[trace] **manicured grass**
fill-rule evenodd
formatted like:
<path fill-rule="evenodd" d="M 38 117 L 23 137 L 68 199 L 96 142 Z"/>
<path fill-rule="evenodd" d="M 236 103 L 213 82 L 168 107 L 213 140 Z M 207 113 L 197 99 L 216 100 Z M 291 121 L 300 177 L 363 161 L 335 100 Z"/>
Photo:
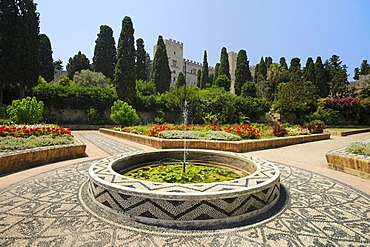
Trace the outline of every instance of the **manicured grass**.
<path fill-rule="evenodd" d="M 343 132 L 354 131 L 363 130 L 367 128 L 327 128 L 325 130 L 330 131 Z"/>

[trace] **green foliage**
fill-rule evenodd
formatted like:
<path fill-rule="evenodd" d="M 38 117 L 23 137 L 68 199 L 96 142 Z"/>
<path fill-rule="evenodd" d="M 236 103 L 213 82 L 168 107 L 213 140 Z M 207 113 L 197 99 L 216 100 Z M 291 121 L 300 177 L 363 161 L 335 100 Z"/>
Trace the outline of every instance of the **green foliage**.
<path fill-rule="evenodd" d="M 114 88 L 108 87 L 105 88 L 93 86 L 78 86 L 74 85 L 70 86 L 63 86 L 59 84 L 50 83 L 46 84 L 41 84 L 33 88 L 33 95 L 44 102 L 45 106 L 49 108 L 64 109 L 80 109 L 87 110 L 93 108 L 101 112 L 105 110 L 110 108 L 113 103 L 117 98 L 116 92 Z"/>
<path fill-rule="evenodd" d="M 61 135 L 57 136 L 49 135 L 44 135 L 42 136 L 32 136 L 25 138 L 18 138 L 10 136 L 0 138 L 0 152 L 7 152 L 17 150 L 22 150 L 39 147 L 46 146 L 73 144 L 74 142 L 74 138 L 69 135 Z"/>
<path fill-rule="evenodd" d="M 231 83 L 231 81 L 229 77 L 226 76 L 228 75 L 222 74 L 221 75 L 220 74 L 216 80 L 214 85 L 215 85 L 221 88 L 225 89 L 225 91 L 230 91 Z"/>
<path fill-rule="evenodd" d="M 41 101 L 37 102 L 37 101 L 36 97 L 30 98 L 32 97 L 26 97 L 28 98 L 24 98 L 21 100 L 13 100 L 12 105 L 9 105 L 7 109 L 7 113 L 9 114 L 10 118 L 14 123 L 21 124 L 33 124 L 38 123 L 42 120 L 42 116 L 44 105 L 45 104 Z"/>
<path fill-rule="evenodd" d="M 54 78 L 54 68 L 52 54 L 52 50 L 50 41 L 47 35 L 43 34 L 39 34 L 39 42 L 40 50 L 39 54 L 40 58 L 40 75 L 48 82 L 52 81 Z"/>
<path fill-rule="evenodd" d="M 214 84 L 217 78 L 218 78 L 219 72 L 220 63 L 216 63 L 215 67 L 215 71 L 214 78 L 212 79 L 214 79 L 212 84 Z"/>
<path fill-rule="evenodd" d="M 208 113 L 209 112 L 205 113 L 202 119 L 205 124 L 210 125 L 219 125 L 219 115 L 221 114 L 216 114 Z"/>
<path fill-rule="evenodd" d="M 314 83 L 315 81 L 315 65 L 313 59 L 310 57 L 307 58 L 305 69 L 304 67 L 303 72 L 304 81 L 310 81 Z"/>
<path fill-rule="evenodd" d="M 185 86 L 186 83 L 185 78 L 183 72 L 180 72 L 177 79 L 176 83 L 176 87 L 180 87 Z"/>
<path fill-rule="evenodd" d="M 369 65 L 367 60 L 363 60 L 360 67 L 360 75 L 365 75 L 370 74 L 370 65 Z"/>
<path fill-rule="evenodd" d="M 248 81 L 244 83 L 241 89 L 241 96 L 244 97 L 253 97 L 255 98 L 257 96 L 256 83 L 252 81 Z"/>
<path fill-rule="evenodd" d="M 196 83 L 197 87 L 201 88 L 201 77 L 202 73 L 201 69 L 198 69 L 197 72 L 197 82 Z"/>
<path fill-rule="evenodd" d="M 102 122 L 102 120 L 101 116 L 97 110 L 93 108 L 90 108 L 87 112 L 87 116 L 88 124 L 98 124 Z"/>
<path fill-rule="evenodd" d="M 74 55 L 74 57 L 69 58 L 69 61 L 66 67 L 68 76 L 71 79 L 73 79 L 74 74 L 79 71 L 84 70 L 90 69 L 90 62 L 86 55 L 81 53 L 81 51 L 79 51 L 78 54 Z"/>
<path fill-rule="evenodd" d="M 329 95 L 329 91 L 328 78 L 327 78 L 325 69 L 323 65 L 322 60 L 320 56 L 318 56 L 315 63 L 314 68 L 315 74 L 315 78 L 314 83 L 318 90 L 319 97 L 323 98 L 328 96 Z"/>
<path fill-rule="evenodd" d="M 285 57 L 281 57 L 279 61 L 280 66 L 284 69 L 287 70 L 288 70 L 288 68 Z"/>
<path fill-rule="evenodd" d="M 105 87 L 109 84 L 107 84 L 107 80 L 103 73 L 99 72 L 94 72 L 90 70 L 82 70 L 80 71 L 75 73 L 73 77 L 73 80 L 76 85 L 81 86 L 92 86 Z"/>
<path fill-rule="evenodd" d="M 356 143 L 352 143 L 346 148 L 346 152 L 353 153 L 353 154 L 357 154 L 361 155 L 370 156 L 370 143 L 366 143 L 354 142 Z"/>
<path fill-rule="evenodd" d="M 252 77 L 251 78 L 251 73 L 249 67 L 249 62 L 247 56 L 247 54 L 245 50 L 240 50 L 237 56 L 236 66 L 235 75 L 235 93 L 236 95 L 240 95 L 242 90 L 242 86 L 248 81 L 251 81 Z"/>
<path fill-rule="evenodd" d="M 148 66 L 147 62 L 146 55 L 147 54 L 144 47 L 144 40 L 140 38 L 136 40 L 136 76 L 137 80 L 148 80 Z"/>
<path fill-rule="evenodd" d="M 19 98 L 24 98 L 26 89 L 30 89 L 37 84 L 40 68 L 39 45 L 39 13 L 36 12 L 36 4 L 31 0 L 15 0 L 11 1 L 7 0 L 2 0 L 0 3 L 0 91 L 12 85 L 17 85 L 17 89 L 19 89 Z M 2 105 L 2 96 L 0 99 Z"/>
<path fill-rule="evenodd" d="M 318 106 L 317 110 L 309 115 L 308 117 L 309 121 L 317 120 L 321 120 L 322 121 L 327 125 L 335 125 L 340 124 L 340 116 L 339 111 L 329 108 L 325 108 L 322 106 Z"/>
<path fill-rule="evenodd" d="M 241 116 L 249 117 L 251 121 L 256 122 L 260 121 L 262 116 L 269 110 L 271 106 L 271 102 L 264 99 L 258 98 L 247 97 L 245 98 L 241 96 L 237 96 L 234 101 L 235 111 L 237 113 Z"/>
<path fill-rule="evenodd" d="M 296 57 L 291 59 L 289 70 L 289 76 L 291 81 L 301 81 L 302 74 L 301 67 L 300 58 L 299 58 Z"/>
<path fill-rule="evenodd" d="M 153 79 L 156 86 L 156 88 L 159 93 L 163 93 L 167 91 L 169 91 L 170 87 L 171 79 L 171 73 L 168 62 L 168 58 L 165 44 L 164 43 L 163 38 L 164 37 L 160 36 L 158 38 L 156 50 L 153 62 Z"/>
<path fill-rule="evenodd" d="M 114 77 L 114 81 L 119 99 L 132 103 L 134 99 L 135 95 L 136 79 L 135 56 L 134 37 L 134 31 L 133 24 L 130 17 L 125 16 L 122 22 L 122 27 L 119 39 L 118 46 L 117 60 Z"/>
<path fill-rule="evenodd" d="M 323 133 L 323 132 L 325 128 L 326 127 L 324 122 L 320 120 L 314 120 L 310 122 L 305 124 L 305 126 L 310 132 L 310 133 L 314 134 L 319 133 Z"/>
<path fill-rule="evenodd" d="M 105 25 L 100 25 L 100 31 L 96 40 L 95 43 L 93 62 L 92 66 L 94 71 L 103 73 L 107 78 L 113 79 L 114 75 L 114 71 L 116 63 L 116 59 L 117 53 L 115 45 L 115 41 L 113 35 L 113 30 L 109 26 Z"/>
<path fill-rule="evenodd" d="M 264 57 L 261 57 L 260 62 L 258 65 L 258 70 L 256 66 L 256 72 L 255 76 L 256 80 L 255 80 L 256 82 L 265 81 L 267 76 L 267 67 L 265 62 L 263 58 Z"/>
<path fill-rule="evenodd" d="M 189 130 L 185 131 L 181 130 L 167 130 L 159 132 L 158 137 L 166 139 L 190 139 L 209 140 L 213 140 L 234 141 L 239 141 L 243 139 L 240 136 L 230 133 L 223 131 L 202 131 L 204 132 L 198 131 L 193 131 Z"/>
<path fill-rule="evenodd" d="M 71 80 L 70 80 L 68 76 L 64 76 L 64 75 L 60 77 L 57 83 L 58 85 L 65 86 L 73 86 L 74 84 L 75 83 Z"/>
<path fill-rule="evenodd" d="M 202 164 L 190 163 L 186 163 L 185 167 L 183 163 L 171 163 L 167 164 L 157 164 L 149 166 L 143 167 L 143 168 L 131 171 L 123 175 L 137 179 L 150 181 L 154 182 L 169 183 L 189 184 L 196 183 L 206 183 L 227 181 L 236 179 L 240 178 L 237 174 L 232 171 L 228 169 L 207 165 Z M 185 172 L 183 171 L 186 166 Z"/>
<path fill-rule="evenodd" d="M 221 50 L 220 61 L 220 63 L 218 71 L 218 76 L 217 78 L 221 75 L 225 75 L 230 79 L 229 63 L 227 50 L 224 46 Z M 217 81 L 217 79 L 215 80 Z"/>
<path fill-rule="evenodd" d="M 202 68 L 201 72 L 200 87 L 201 89 L 205 89 L 206 88 L 207 80 L 208 82 L 209 71 L 208 67 L 207 54 L 206 49 L 204 52 Z"/>
<path fill-rule="evenodd" d="M 118 100 L 114 102 L 112 107 L 111 108 L 111 114 L 110 116 L 111 120 L 117 124 L 124 126 L 130 126 L 135 124 L 139 121 L 139 117 L 137 114 L 135 109 L 126 102 L 120 101 L 122 100 Z"/>
<path fill-rule="evenodd" d="M 329 81 L 330 83 L 330 93 L 331 97 L 340 98 L 342 98 L 348 95 L 348 86 L 349 82 L 348 81 L 347 68 L 344 64 L 343 66 L 339 56 L 335 55 L 331 55 L 333 56 L 325 63 L 330 77 Z"/>

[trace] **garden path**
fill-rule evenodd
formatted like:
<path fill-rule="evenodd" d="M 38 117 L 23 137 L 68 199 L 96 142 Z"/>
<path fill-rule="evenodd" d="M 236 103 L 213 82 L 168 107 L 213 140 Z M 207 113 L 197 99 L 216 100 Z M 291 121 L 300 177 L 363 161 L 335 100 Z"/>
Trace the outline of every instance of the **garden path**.
<path fill-rule="evenodd" d="M 354 183 L 350 186 L 332 178 L 337 172 L 328 169 L 328 176 L 323 176 L 322 170 L 326 169 L 324 164 L 316 162 L 318 158 L 313 156 L 325 154 L 326 150 L 336 149 L 338 145 L 343 145 L 343 139 L 332 138 L 332 140 L 316 142 L 316 146 L 304 144 L 270 150 L 259 151 L 252 153 L 268 160 L 276 161 L 282 175 L 281 180 L 288 193 L 288 199 L 285 207 L 269 218 L 251 225 L 245 222 L 234 225 L 215 226 L 211 229 L 179 229 L 145 225 L 110 215 L 95 207 L 85 194 L 88 168 L 94 160 L 119 153 L 131 154 L 152 148 L 90 131 L 80 131 L 73 133 L 86 144 L 88 157 L 51 164 L 6 176 L 0 178 L 0 246 L 190 246 L 370 246 L 370 195 L 360 191 L 362 183 Z M 369 139 L 369 135 L 360 134 L 346 139 L 348 141 Z M 349 176 L 354 181 L 362 180 L 344 173 L 343 177 Z M 297 154 L 289 154 L 289 148 L 293 152 Z M 311 169 L 300 169 L 307 167 Z"/>

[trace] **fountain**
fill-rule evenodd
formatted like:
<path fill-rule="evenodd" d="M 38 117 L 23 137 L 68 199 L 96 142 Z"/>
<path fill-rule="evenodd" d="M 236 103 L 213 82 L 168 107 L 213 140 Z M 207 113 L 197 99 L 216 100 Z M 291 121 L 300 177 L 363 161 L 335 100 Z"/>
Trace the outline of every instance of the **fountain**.
<path fill-rule="evenodd" d="M 261 215 L 276 205 L 280 196 L 280 173 L 277 167 L 271 163 L 252 156 L 245 156 L 229 152 L 186 149 L 186 138 L 184 138 L 184 150 L 179 149 L 145 152 L 128 156 L 120 155 L 103 159 L 93 164 L 89 170 L 89 180 L 88 192 L 93 201 L 102 208 L 121 217 L 144 223 L 168 226 L 185 226 L 198 227 L 237 222 Z M 239 179 L 221 182 L 186 184 L 165 183 L 134 179 L 121 174 L 152 164 L 157 164 L 172 160 L 182 161 L 182 169 L 185 174 L 187 162 L 205 164 L 230 169 L 241 175 Z M 186 85 L 184 91 L 184 108 L 183 112 L 184 126 L 188 124 L 188 103 L 186 97 Z"/>
<path fill-rule="evenodd" d="M 274 206 L 278 201 L 280 194 L 280 174 L 278 168 L 273 164 L 252 156 L 245 156 L 229 152 L 225 152 L 187 149 L 187 162 L 200 161 L 229 168 L 241 173 L 245 172 L 250 175 L 243 176 L 239 179 L 223 182 L 196 184 L 175 184 L 152 182 L 129 178 L 120 174 L 124 170 L 132 170 L 150 163 L 158 162 L 164 159 L 173 159 L 180 160 L 183 156 L 183 150 L 179 149 L 146 152 L 127 156 L 121 155 L 105 158 L 93 164 L 89 170 L 89 184 L 88 188 L 90 196 L 95 203 L 102 208 L 125 218 L 144 223 L 169 226 L 206 226 L 236 222 L 260 215 Z"/>

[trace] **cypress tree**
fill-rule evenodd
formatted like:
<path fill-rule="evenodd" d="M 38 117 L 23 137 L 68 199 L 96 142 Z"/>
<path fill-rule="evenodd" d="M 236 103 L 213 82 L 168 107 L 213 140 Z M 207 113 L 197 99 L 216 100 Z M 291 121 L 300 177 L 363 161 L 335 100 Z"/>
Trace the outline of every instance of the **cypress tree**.
<path fill-rule="evenodd" d="M 24 98 L 25 96 L 26 89 L 30 89 L 37 84 L 38 80 L 40 67 L 39 52 L 39 14 L 36 10 L 36 4 L 31 0 L 25 0 L 21 1 L 19 0 L 15 2 L 17 2 L 19 11 L 19 21 L 17 25 L 13 27 L 19 35 L 18 45 L 19 43 L 18 52 L 18 62 L 21 69 L 20 71 L 17 71 L 18 75 L 18 79 L 20 90 L 20 98 Z"/>
<path fill-rule="evenodd" d="M 301 69 L 300 58 L 299 58 L 296 57 L 291 59 L 289 70 L 290 80 L 296 82 L 301 81 L 302 74 Z"/>
<path fill-rule="evenodd" d="M 185 85 L 186 84 L 185 79 L 183 72 L 180 72 L 177 79 L 176 83 L 176 87 L 180 87 Z"/>
<path fill-rule="evenodd" d="M 257 84 L 258 80 L 258 76 L 259 77 L 258 75 L 260 74 L 259 64 L 257 64 L 255 65 L 254 78 L 253 77 L 255 83 L 256 82 Z"/>
<path fill-rule="evenodd" d="M 40 34 L 39 37 L 40 55 L 39 53 L 40 59 L 40 75 L 48 82 L 52 81 L 54 78 L 54 68 L 52 54 L 52 50 L 50 41 L 47 35 L 43 34 Z"/>
<path fill-rule="evenodd" d="M 279 61 L 280 66 L 286 70 L 288 70 L 288 68 L 285 57 L 281 57 Z"/>
<path fill-rule="evenodd" d="M 320 56 L 319 55 L 316 59 L 315 65 L 314 68 L 315 66 L 314 72 L 315 70 L 315 78 L 314 83 L 318 90 L 318 93 L 321 98 L 327 97 L 329 93 L 329 87 L 326 76 L 326 72 L 322 62 L 322 60 Z"/>
<path fill-rule="evenodd" d="M 315 67 L 313 59 L 310 57 L 307 58 L 305 69 L 304 67 L 303 72 L 304 81 L 309 81 L 314 83 L 315 81 Z"/>
<path fill-rule="evenodd" d="M 19 36 L 21 35 L 20 30 L 17 26 L 19 23 L 18 9 L 14 0 L 1 0 L 0 3 L 0 107 L 3 102 L 3 93 L 4 89 L 12 85 L 17 83 L 18 79 L 17 80 L 18 72 L 21 68 L 18 62 L 18 57 L 17 53 L 19 46 Z"/>
<path fill-rule="evenodd" d="M 369 65 L 367 60 L 363 60 L 360 67 L 360 75 L 365 75 L 370 74 L 370 65 Z"/>
<path fill-rule="evenodd" d="M 116 52 L 115 41 L 113 35 L 113 30 L 109 26 L 105 25 L 100 25 L 100 31 L 97 38 L 95 42 L 95 47 L 94 51 L 93 64 L 92 66 L 94 71 L 103 73 L 107 78 L 114 79 L 114 73 L 116 62 L 117 50 Z"/>
<path fill-rule="evenodd" d="M 79 51 L 78 54 L 74 55 L 74 58 L 70 57 L 69 60 L 68 64 L 66 65 L 67 73 L 68 77 L 72 80 L 75 73 L 80 71 L 90 69 L 90 62 L 86 55 Z"/>
<path fill-rule="evenodd" d="M 204 51 L 203 62 L 201 74 L 201 80 L 200 87 L 201 89 L 205 89 L 206 88 L 207 80 L 208 82 L 209 71 L 208 67 L 207 54 L 206 50 Z"/>
<path fill-rule="evenodd" d="M 162 36 L 159 36 L 158 38 L 156 51 L 153 62 L 153 78 L 157 91 L 157 92 L 162 93 L 169 91 L 170 87 L 171 79 L 171 72 L 169 67 L 168 58 L 166 50 L 166 47 Z"/>
<path fill-rule="evenodd" d="M 230 74 L 229 63 L 227 50 L 224 46 L 221 50 L 220 60 L 220 64 L 218 72 L 218 76 L 222 75 L 226 75 L 230 80 Z"/>
<path fill-rule="evenodd" d="M 197 82 L 196 83 L 197 87 L 201 88 L 201 82 L 202 84 L 201 79 L 202 73 L 201 69 L 198 69 L 197 72 Z"/>
<path fill-rule="evenodd" d="M 266 64 L 263 58 L 264 57 L 261 57 L 260 62 L 258 68 L 257 81 L 262 81 L 266 80 L 267 73 L 267 69 Z"/>
<path fill-rule="evenodd" d="M 265 60 L 266 69 L 268 70 L 271 65 L 273 61 L 274 60 L 270 57 L 266 57 Z"/>
<path fill-rule="evenodd" d="M 137 80 L 147 80 L 148 78 L 146 60 L 146 52 L 144 46 L 144 40 L 140 38 L 136 40 L 136 74 Z"/>
<path fill-rule="evenodd" d="M 249 62 L 247 58 L 247 54 L 245 50 L 240 50 L 237 56 L 236 66 L 235 77 L 235 92 L 236 96 L 241 94 L 241 89 L 245 82 L 250 81 L 251 81 L 251 73 L 249 67 Z"/>
<path fill-rule="evenodd" d="M 215 67 L 215 71 L 213 83 L 214 84 L 217 79 L 218 75 L 219 75 L 219 71 L 220 63 L 216 63 Z"/>
<path fill-rule="evenodd" d="M 354 75 L 353 79 L 355 80 L 359 80 L 360 70 L 357 66 L 354 70 Z"/>
<path fill-rule="evenodd" d="M 133 24 L 130 17 L 125 16 L 122 22 L 122 27 L 118 44 L 117 61 L 115 69 L 114 82 L 117 91 L 118 97 L 122 100 L 132 104 L 136 93 L 136 77 L 135 64 L 134 31 Z"/>

